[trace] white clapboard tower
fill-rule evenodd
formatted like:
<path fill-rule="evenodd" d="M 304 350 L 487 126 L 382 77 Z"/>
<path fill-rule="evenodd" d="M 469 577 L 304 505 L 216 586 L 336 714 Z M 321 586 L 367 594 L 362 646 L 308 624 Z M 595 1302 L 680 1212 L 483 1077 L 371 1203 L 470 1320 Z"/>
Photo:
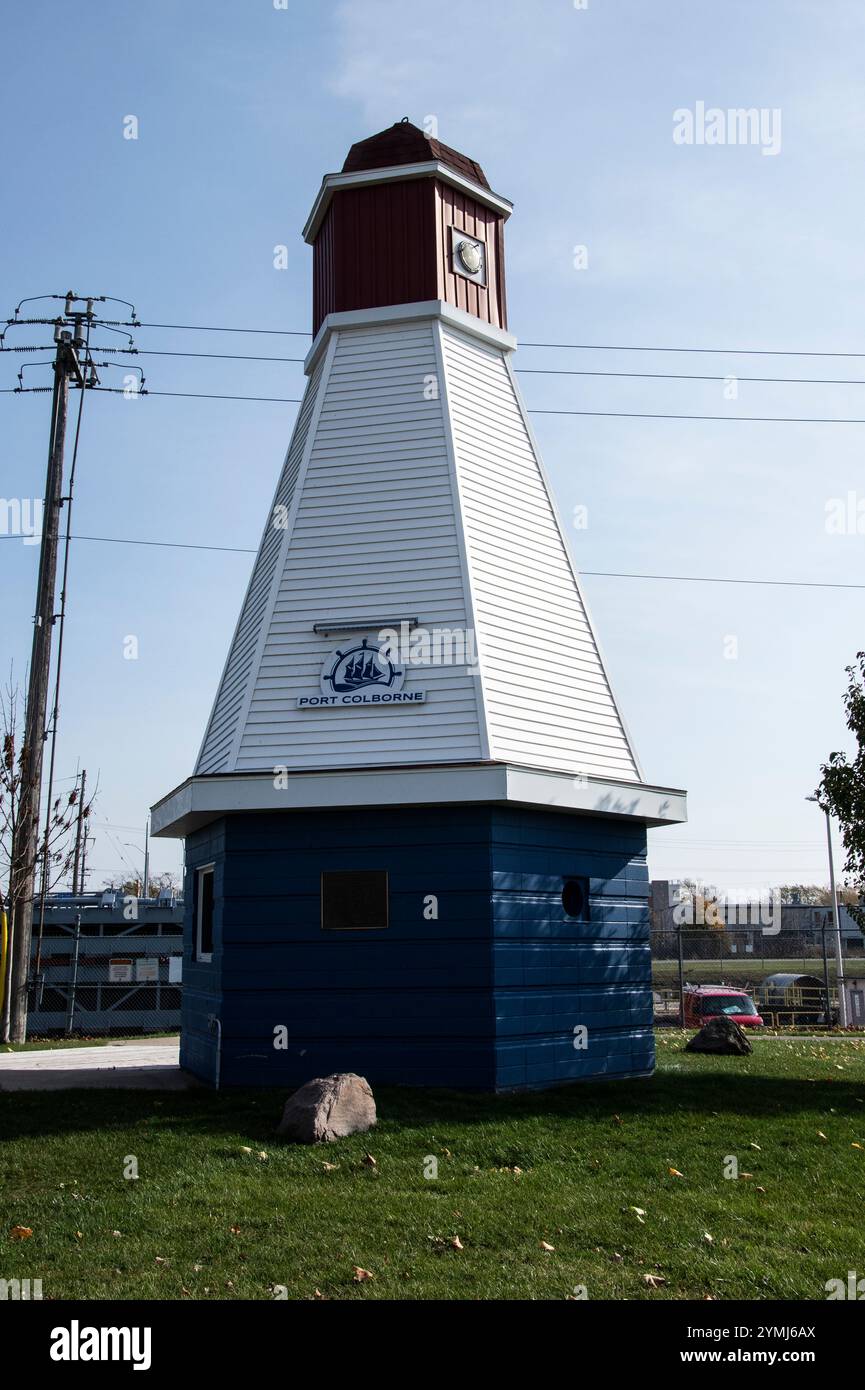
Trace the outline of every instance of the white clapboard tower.
<path fill-rule="evenodd" d="M 645 838 L 646 825 L 684 820 L 684 793 L 646 784 L 609 680 L 512 368 L 515 340 L 507 330 L 503 228 L 512 205 L 491 190 L 479 165 L 404 121 L 352 147 L 341 173 L 325 176 L 303 234 L 314 249 L 313 342 L 305 363 L 307 384 L 192 778 L 153 810 L 157 833 L 198 836 L 205 856 L 214 857 L 214 827 L 221 826 L 220 850 L 234 864 L 225 818 L 289 816 L 288 842 L 299 813 L 315 811 L 325 846 L 330 833 L 320 814 L 401 809 L 401 825 L 427 817 L 432 808 L 493 808 L 543 816 L 533 834 L 554 843 L 584 820 L 591 841 L 629 826 Z M 195 947 L 202 925 L 192 922 L 192 963 L 208 953 Z M 218 881 L 206 891 L 221 903 Z"/>

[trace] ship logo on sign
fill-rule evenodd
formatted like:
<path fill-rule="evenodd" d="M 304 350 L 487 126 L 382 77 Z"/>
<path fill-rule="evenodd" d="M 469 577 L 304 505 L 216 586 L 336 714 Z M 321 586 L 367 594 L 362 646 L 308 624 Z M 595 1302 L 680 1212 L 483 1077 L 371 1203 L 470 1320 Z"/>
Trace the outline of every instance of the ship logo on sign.
<path fill-rule="evenodd" d="M 401 690 L 404 679 L 404 669 L 395 667 L 391 661 L 381 655 L 380 649 L 368 646 L 368 639 L 364 638 L 361 645 L 353 647 L 345 652 L 338 651 L 325 662 L 321 683 L 323 692 L 341 694 L 351 693 L 375 686 L 382 687 L 395 691 Z"/>
<path fill-rule="evenodd" d="M 321 696 L 299 696 L 296 702 L 297 709 L 312 709 L 364 705 L 416 704 L 425 701 L 425 691 L 404 691 L 405 668 L 398 666 L 382 652 L 381 645 L 364 638 L 361 643 L 344 650 L 338 649 L 325 659 L 320 680 Z"/>

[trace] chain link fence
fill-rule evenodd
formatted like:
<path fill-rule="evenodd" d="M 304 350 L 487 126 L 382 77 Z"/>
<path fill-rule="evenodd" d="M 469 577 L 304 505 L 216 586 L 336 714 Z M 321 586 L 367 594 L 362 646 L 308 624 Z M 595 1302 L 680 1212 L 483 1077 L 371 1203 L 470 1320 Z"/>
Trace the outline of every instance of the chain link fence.
<path fill-rule="evenodd" d="M 44 918 L 38 901 L 34 908 L 28 1038 L 132 1037 L 177 1032 L 181 1023 L 183 902 L 168 895 L 151 900 L 108 891 L 81 895 L 52 895 L 45 903 Z"/>
<path fill-rule="evenodd" d="M 683 1017 L 682 993 L 713 986 L 740 991 L 750 999 L 767 1026 L 826 1026 L 837 1021 L 839 1003 L 838 998 L 835 932 L 829 920 L 805 931 L 781 931 L 770 935 L 758 929 L 656 928 L 651 933 L 656 1023 L 678 1025 Z M 861 937 L 843 936 L 842 956 L 849 1020 L 853 1026 L 865 1027 L 865 943 Z M 699 1011 L 691 1002 L 685 1011 L 687 1024 L 699 1027 Z M 720 1006 L 705 1003 L 706 1013 Z"/>

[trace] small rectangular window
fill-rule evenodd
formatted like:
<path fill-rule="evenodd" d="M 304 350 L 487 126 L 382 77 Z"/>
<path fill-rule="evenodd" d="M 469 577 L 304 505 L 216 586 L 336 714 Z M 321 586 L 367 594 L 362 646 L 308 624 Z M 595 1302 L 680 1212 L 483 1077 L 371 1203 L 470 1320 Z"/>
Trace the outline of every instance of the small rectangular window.
<path fill-rule="evenodd" d="M 336 871 L 321 873 L 321 925 L 323 930 L 379 930 L 388 927 L 388 875 L 386 871 Z"/>
<path fill-rule="evenodd" d="M 198 961 L 207 962 L 212 961 L 213 945 L 214 882 L 214 866 L 210 865 L 196 870 L 196 891 L 195 895 L 196 923 L 195 956 Z"/>

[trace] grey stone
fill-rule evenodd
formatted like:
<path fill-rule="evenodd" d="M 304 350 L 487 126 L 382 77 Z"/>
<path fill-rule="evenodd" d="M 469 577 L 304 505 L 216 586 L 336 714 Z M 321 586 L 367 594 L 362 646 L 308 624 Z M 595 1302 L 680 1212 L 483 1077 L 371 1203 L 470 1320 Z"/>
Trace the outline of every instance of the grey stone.
<path fill-rule="evenodd" d="M 741 1026 L 726 1015 L 718 1015 L 709 1019 L 696 1035 L 690 1039 L 685 1048 L 688 1052 L 731 1055 L 747 1055 L 753 1052 L 752 1045 Z"/>
<path fill-rule="evenodd" d="M 329 1142 L 356 1133 L 367 1132 L 376 1122 L 376 1108 L 372 1091 L 365 1078 L 351 1073 L 339 1073 L 323 1078 L 313 1079 L 298 1089 L 286 1102 L 277 1134 L 292 1142 L 306 1143 Z"/>

